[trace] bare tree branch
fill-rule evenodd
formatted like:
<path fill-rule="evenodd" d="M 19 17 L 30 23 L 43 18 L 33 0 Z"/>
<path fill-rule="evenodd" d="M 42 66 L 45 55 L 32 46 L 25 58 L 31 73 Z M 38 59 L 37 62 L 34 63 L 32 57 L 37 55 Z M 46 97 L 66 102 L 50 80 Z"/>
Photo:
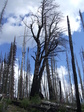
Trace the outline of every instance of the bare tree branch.
<path fill-rule="evenodd" d="M 2 21 L 4 13 L 5 10 L 8 2 L 8 0 L 6 0 L 6 1 L 2 10 L 0 16 L 0 31 L 2 26 Z"/>

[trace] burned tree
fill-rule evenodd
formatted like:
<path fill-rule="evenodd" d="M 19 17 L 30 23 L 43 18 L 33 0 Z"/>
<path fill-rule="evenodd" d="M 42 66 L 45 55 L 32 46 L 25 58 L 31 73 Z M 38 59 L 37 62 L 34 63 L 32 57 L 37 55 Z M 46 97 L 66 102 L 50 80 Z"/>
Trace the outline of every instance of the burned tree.
<path fill-rule="evenodd" d="M 38 11 L 39 14 L 35 15 L 31 15 L 33 16 L 32 18 L 32 22 L 29 27 L 26 23 L 25 25 L 30 29 L 32 36 L 36 43 L 36 49 L 35 56 L 36 57 L 32 56 L 35 61 L 35 66 L 33 82 L 32 84 L 30 96 L 31 97 L 35 96 L 35 94 L 39 94 L 40 90 L 40 85 L 44 68 L 46 64 L 47 59 L 51 58 L 53 55 L 56 56 L 58 52 L 62 50 L 60 46 L 64 44 L 65 40 L 62 37 L 62 30 L 59 26 L 59 24 L 61 20 L 61 14 L 58 10 L 58 6 L 59 5 L 55 4 L 54 0 L 50 1 L 52 0 L 42 0 L 41 5 Z M 37 27 L 37 33 L 35 32 L 34 31 L 34 25 L 37 25 L 38 29 Z"/>
<path fill-rule="evenodd" d="M 79 96 L 78 83 L 76 70 L 75 63 L 74 54 L 73 49 L 73 45 L 72 41 L 71 32 L 69 20 L 69 19 L 67 15 L 67 20 L 68 28 L 69 42 L 70 45 L 71 55 L 72 67 L 74 79 L 75 87 L 76 100 L 77 108 L 77 112 L 81 112 L 81 106 Z"/>
<path fill-rule="evenodd" d="M 2 25 L 2 21 L 5 9 L 7 5 L 8 0 L 6 0 L 6 1 L 3 8 L 2 7 L 2 11 L 0 13 L 0 30 L 1 32 Z"/>

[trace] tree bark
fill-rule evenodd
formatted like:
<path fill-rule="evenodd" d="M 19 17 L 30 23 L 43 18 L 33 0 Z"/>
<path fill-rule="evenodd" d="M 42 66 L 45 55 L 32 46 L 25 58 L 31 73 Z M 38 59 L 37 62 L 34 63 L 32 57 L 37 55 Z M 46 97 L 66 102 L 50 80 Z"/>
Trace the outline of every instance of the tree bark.
<path fill-rule="evenodd" d="M 72 64 L 73 73 L 74 77 L 75 87 L 76 101 L 77 107 L 77 112 L 81 112 L 81 107 L 79 95 L 78 85 L 77 76 L 76 70 L 74 57 L 73 46 L 71 34 L 70 25 L 68 15 L 67 18 L 68 29 L 69 41 L 71 53 L 71 56 L 72 60 L 71 58 Z"/>

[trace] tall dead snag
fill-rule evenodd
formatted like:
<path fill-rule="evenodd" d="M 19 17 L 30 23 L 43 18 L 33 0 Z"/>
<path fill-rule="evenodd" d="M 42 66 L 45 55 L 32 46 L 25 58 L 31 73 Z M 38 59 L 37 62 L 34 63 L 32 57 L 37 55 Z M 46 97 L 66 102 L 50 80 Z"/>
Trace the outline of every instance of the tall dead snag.
<path fill-rule="evenodd" d="M 82 79 L 80 70 L 77 59 L 76 57 L 76 61 L 78 72 L 80 83 L 82 92 L 82 96 L 84 99 L 83 88 Z"/>
<path fill-rule="evenodd" d="M 71 56 L 72 60 L 71 58 L 72 64 L 72 66 L 74 78 L 75 88 L 76 100 L 77 108 L 77 112 L 81 112 L 81 106 L 79 96 L 78 84 L 77 77 L 76 69 L 75 64 L 74 56 L 73 45 L 72 41 L 71 32 L 69 20 L 68 15 L 67 17 L 67 22 L 68 28 L 69 42 L 71 52 Z"/>
<path fill-rule="evenodd" d="M 70 89 L 69 87 L 70 92 L 69 90 L 70 93 L 69 93 L 71 97 L 70 98 L 73 103 L 73 96 L 72 87 L 71 80 L 70 67 L 69 63 L 68 54 L 66 52 L 66 58 L 67 66 L 69 78 Z"/>
<path fill-rule="evenodd" d="M 20 83 L 19 81 L 20 85 L 20 91 L 19 95 L 20 94 L 19 96 L 22 100 L 23 96 L 24 89 L 23 86 L 23 65 L 24 67 L 23 63 L 25 58 L 26 48 L 25 50 L 26 46 L 26 39 L 25 41 L 26 35 L 26 28 L 25 26 L 24 35 L 23 41 L 22 52 L 22 59 L 21 64 L 20 77 Z"/>
<path fill-rule="evenodd" d="M 48 82 L 49 94 L 49 99 L 51 100 L 55 99 L 55 94 L 54 89 L 52 85 L 52 81 L 50 75 L 51 77 L 49 66 L 48 59 L 46 59 L 46 66 L 47 76 Z"/>
<path fill-rule="evenodd" d="M 32 97 L 36 95 L 34 94 L 39 94 L 40 91 L 41 93 L 40 89 L 42 76 L 46 62 L 46 60 L 52 57 L 53 55 L 56 56 L 58 52 L 62 50 L 60 46 L 64 44 L 65 45 L 64 41 L 62 37 L 62 32 L 63 32 L 61 28 L 60 29 L 59 24 L 61 20 L 61 15 L 59 11 L 58 13 L 58 6 L 56 5 L 54 0 L 50 1 L 52 0 L 42 0 L 40 8 L 39 8 L 37 13 L 36 15 L 32 15 L 32 21 L 30 25 L 31 26 L 26 25 L 26 23 L 24 24 L 30 29 L 32 36 L 36 43 L 36 49 L 35 56 L 36 57 L 32 56 L 35 61 L 35 66 L 33 82 L 32 84 L 30 96 Z M 34 30 L 36 26 L 37 26 L 37 30 Z M 44 34 L 48 33 L 47 34 L 47 35 Z M 44 31 L 46 30 L 47 32 Z"/>
<path fill-rule="evenodd" d="M 60 93 L 60 103 L 62 99 L 62 92 L 61 85 L 61 81 L 59 81 Z"/>
<path fill-rule="evenodd" d="M 26 68 L 26 72 L 27 70 L 26 75 L 26 95 L 28 99 L 30 92 L 30 70 L 31 70 L 29 57 L 29 47 L 27 50 L 27 55 Z"/>
<path fill-rule="evenodd" d="M 51 82 L 53 91 L 52 94 L 53 92 L 53 99 L 56 99 L 57 100 L 56 87 L 57 89 L 56 85 L 57 87 L 56 82 L 56 75 L 55 71 L 56 67 L 55 64 L 56 66 L 56 61 L 54 56 L 50 59 L 51 63 L 50 61 L 51 65 L 51 80 L 52 84 Z"/>
<path fill-rule="evenodd" d="M 14 74 L 14 70 L 16 57 L 16 52 L 17 48 L 16 45 L 16 41 L 14 37 L 14 41 L 11 45 L 11 50 L 10 48 L 11 51 L 9 56 L 8 59 L 10 58 L 11 60 L 10 59 L 11 63 L 9 62 L 8 65 L 10 63 L 9 70 L 10 77 L 9 78 L 9 96 L 12 100 L 14 97 L 14 83 L 15 79 L 14 76 L 15 78 Z"/>
<path fill-rule="evenodd" d="M 46 69 L 48 82 L 49 92 L 49 99 L 52 100 L 55 98 L 55 93 L 53 88 L 52 85 L 51 76 L 50 78 L 51 74 L 50 76 L 49 62 L 48 57 L 46 59 Z M 45 15 L 45 19 L 44 17 L 45 25 L 44 23 L 45 36 L 45 54 L 47 54 L 48 50 L 48 45 L 49 47 L 48 42 L 48 37 L 47 24 L 48 21 L 46 20 L 47 18 L 46 19 L 47 15 L 46 13 Z"/>
<path fill-rule="evenodd" d="M 80 52 L 81 52 L 80 56 L 82 65 L 83 73 L 83 81 L 82 79 L 83 87 L 83 96 L 84 94 L 84 52 L 83 47 Z"/>
<path fill-rule="evenodd" d="M 79 13 L 81 20 L 83 28 L 84 30 L 84 23 L 82 15 L 80 10 L 79 9 Z"/>
<path fill-rule="evenodd" d="M 18 72 L 18 87 L 17 94 L 17 98 L 19 101 L 20 93 L 20 75 L 19 77 L 20 73 L 20 60 L 18 58 L 18 65 L 19 63 Z"/>

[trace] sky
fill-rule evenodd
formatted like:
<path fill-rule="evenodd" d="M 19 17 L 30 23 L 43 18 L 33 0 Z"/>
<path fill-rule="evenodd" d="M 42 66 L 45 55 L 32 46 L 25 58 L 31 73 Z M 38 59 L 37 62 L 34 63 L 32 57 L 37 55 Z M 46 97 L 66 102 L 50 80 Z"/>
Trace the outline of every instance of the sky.
<path fill-rule="evenodd" d="M 17 51 L 16 59 L 17 58 L 21 58 L 22 54 L 21 53 L 22 49 L 22 45 L 24 32 L 25 25 L 24 25 L 23 21 L 27 20 L 27 24 L 30 21 L 29 16 L 29 15 L 32 11 L 34 14 L 36 13 L 39 6 L 40 6 L 41 0 L 8 0 L 8 2 L 5 10 L 3 19 L 2 24 L 3 22 L 2 31 L 1 33 L 0 31 L 0 52 L 4 53 L 3 54 L 3 55 L 9 51 L 10 47 L 10 43 L 13 42 L 14 38 L 15 37 L 16 37 Z M 84 32 L 81 23 L 79 15 L 79 8 L 81 11 L 84 18 L 84 0 L 59 0 L 55 2 L 60 5 L 59 10 L 62 12 L 63 16 L 63 20 L 61 24 L 66 30 L 66 32 L 64 34 L 66 39 L 68 39 L 67 26 L 67 20 L 66 16 L 68 15 L 69 17 L 71 28 L 73 44 L 74 48 L 74 52 L 77 58 L 79 66 L 81 70 L 81 72 L 83 75 L 82 70 L 80 55 L 80 51 L 81 47 L 84 48 Z M 60 53 L 59 58 L 56 59 L 58 60 L 57 64 L 60 77 L 61 77 L 62 73 L 62 72 L 59 71 L 63 71 L 63 75 L 67 75 L 66 54 L 64 53 Z M 26 46 L 30 48 L 29 56 L 31 65 L 31 73 L 35 72 L 34 71 L 34 62 L 32 58 L 31 59 L 31 55 L 34 55 L 34 49 L 35 43 L 32 38 L 31 40 L 27 41 Z M 4 5 L 5 1 L 6 0 L 0 0 L 0 13 Z M 70 54 L 69 45 L 67 45 L 67 51 L 70 56 Z M 29 38 L 30 37 L 26 37 L 26 40 L 28 40 Z M 71 60 L 71 58 L 69 55 L 69 60 Z M 70 65 L 71 67 L 71 64 Z"/>

